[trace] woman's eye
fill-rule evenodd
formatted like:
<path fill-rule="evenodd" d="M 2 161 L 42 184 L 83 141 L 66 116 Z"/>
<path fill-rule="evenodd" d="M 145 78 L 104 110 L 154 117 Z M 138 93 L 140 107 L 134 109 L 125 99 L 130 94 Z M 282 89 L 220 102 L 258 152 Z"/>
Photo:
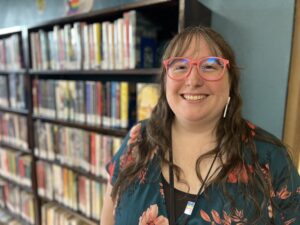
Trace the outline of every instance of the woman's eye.
<path fill-rule="evenodd" d="M 206 71 L 213 71 L 218 70 L 218 66 L 215 64 L 205 64 L 207 65 L 202 65 L 201 68 L 201 70 Z"/>
<path fill-rule="evenodd" d="M 177 65 L 175 68 L 175 70 L 186 70 L 187 68 L 187 66 L 183 65 Z"/>

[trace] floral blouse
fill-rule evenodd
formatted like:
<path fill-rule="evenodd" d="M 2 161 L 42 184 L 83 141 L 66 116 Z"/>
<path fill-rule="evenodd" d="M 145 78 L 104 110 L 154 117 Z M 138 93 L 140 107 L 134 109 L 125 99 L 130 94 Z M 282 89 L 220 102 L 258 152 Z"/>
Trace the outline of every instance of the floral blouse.
<path fill-rule="evenodd" d="M 277 224 L 280 225 L 300 225 L 300 178 L 296 169 L 293 165 L 285 149 L 266 142 L 255 140 L 260 165 L 265 165 L 261 167 L 265 178 L 272 188 L 270 196 L 280 209 L 274 209 L 269 205 L 264 210 L 261 218 L 255 225 Z M 245 164 L 242 169 L 238 168 L 229 173 L 227 179 L 227 189 L 229 193 L 235 199 L 235 206 L 231 206 L 228 200 L 218 185 L 211 185 L 206 188 L 205 193 L 200 195 L 190 219 L 187 225 L 216 225 L 220 224 L 225 225 L 242 225 L 251 224 L 254 208 L 253 204 L 246 200 L 240 192 L 239 185 L 247 184 L 248 180 L 246 169 L 247 166 L 250 172 L 252 168 L 251 164 Z M 141 219 L 149 209 L 155 204 L 157 214 L 168 218 L 168 214 L 165 201 L 161 177 L 160 159 L 155 153 L 153 157 L 150 161 L 147 168 L 142 171 L 136 181 L 127 188 L 120 198 L 114 212 L 115 222 L 116 225 L 135 225 L 142 224 Z M 120 171 L 127 165 L 135 160 L 135 153 L 136 149 L 131 144 L 137 141 L 145 123 L 143 122 L 134 126 L 128 134 L 119 150 L 106 167 L 110 175 L 110 181 L 113 186 Z M 255 126 L 249 123 L 253 136 L 255 136 Z M 179 217 L 179 221 L 183 219 L 183 215 Z M 239 177 L 241 182 L 237 182 Z"/>

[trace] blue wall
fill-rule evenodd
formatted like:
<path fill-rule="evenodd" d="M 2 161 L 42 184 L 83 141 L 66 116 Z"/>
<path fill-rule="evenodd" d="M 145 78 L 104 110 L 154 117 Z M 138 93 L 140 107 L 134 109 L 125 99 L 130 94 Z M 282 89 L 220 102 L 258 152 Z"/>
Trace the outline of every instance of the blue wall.
<path fill-rule="evenodd" d="M 242 69 L 241 91 L 244 101 L 243 113 L 246 118 L 261 126 L 279 137 L 282 136 L 287 88 L 289 69 L 294 10 L 294 0 L 212 0 L 198 0 L 212 10 L 213 14 L 212 19 L 212 26 L 224 36 L 232 46 L 236 53 L 239 65 Z M 38 13 L 36 6 L 36 0 L 0 0 L 1 15 L 0 28 L 9 27 L 19 25 L 34 25 L 43 21 L 52 19 L 64 16 L 64 0 L 46 0 L 46 8 L 43 14 Z M 134 2 L 140 0 L 95 0 L 94 9 L 116 6 L 125 2 Z"/>
<path fill-rule="evenodd" d="M 243 115 L 250 120 L 281 138 L 283 133 L 284 118 L 287 90 L 291 49 L 291 45 L 293 28 L 294 6 L 295 4 L 294 0 L 227 0 L 225 5 L 223 1 L 217 0 L 198 0 L 213 11 L 212 22 L 212 27 L 219 31 L 231 45 L 235 51 L 238 63 L 242 69 L 241 74 L 241 91 L 244 102 L 243 111 Z"/>

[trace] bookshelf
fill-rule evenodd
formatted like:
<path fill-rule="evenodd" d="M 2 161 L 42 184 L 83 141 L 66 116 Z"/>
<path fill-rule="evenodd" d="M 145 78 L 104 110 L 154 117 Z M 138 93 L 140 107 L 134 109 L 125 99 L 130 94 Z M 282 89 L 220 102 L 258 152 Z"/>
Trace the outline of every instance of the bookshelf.
<path fill-rule="evenodd" d="M 139 108 L 137 88 L 153 84 L 161 70 L 159 58 L 166 43 L 174 35 L 187 26 L 201 24 L 210 26 L 211 12 L 197 0 L 146 0 L 130 3 L 125 3 L 116 7 L 94 11 L 78 15 L 74 15 L 40 23 L 28 28 L 13 28 L 0 30 L 0 40 L 15 34 L 19 35 L 21 66 L 5 68 L 0 66 L 0 76 L 8 88 L 6 96 L 0 94 L 0 98 L 8 99 L 0 107 L 0 116 L 5 114 L 14 115 L 5 117 L 25 117 L 27 126 L 27 149 L 4 142 L 0 142 L 0 147 L 13 152 L 30 155 L 32 159 L 31 170 L 32 187 L 31 192 L 33 196 L 35 218 L 33 224 L 37 225 L 54 224 L 53 220 L 58 217 L 73 224 L 99 224 L 103 190 L 107 181 L 104 165 L 109 161 L 113 153 L 117 150 L 131 125 L 136 122 Z M 9 82 L 10 74 L 24 74 L 25 107 L 11 107 L 10 101 L 11 93 Z M 19 183 L 3 177 L 3 181 L 22 188 Z M 2 131 L 4 124 L 0 124 Z"/>
<path fill-rule="evenodd" d="M 5 112 L 17 114 L 24 115 L 26 116 L 28 114 L 28 110 L 24 109 L 15 109 L 13 108 L 0 106 L 0 110 L 1 112 Z"/>
<path fill-rule="evenodd" d="M 1 208 L 0 206 L 0 225 L 5 225 L 9 224 L 18 225 L 30 225 L 30 223 L 29 223 L 23 219 L 19 215 L 12 212 L 4 208 Z"/>
<path fill-rule="evenodd" d="M 27 65 L 26 40 L 23 36 L 27 29 L 23 27 L 14 27 L 0 30 L 0 84 L 1 88 L 0 101 L 0 153 L 1 161 L 0 172 L 1 212 L 5 214 L 7 220 L 2 223 L 15 221 L 15 224 L 37 224 L 38 219 L 36 218 L 37 198 L 34 192 L 34 179 L 32 154 L 29 142 L 30 131 L 29 130 L 29 123 L 28 99 L 30 98 L 28 86 L 30 81 L 27 75 Z"/>

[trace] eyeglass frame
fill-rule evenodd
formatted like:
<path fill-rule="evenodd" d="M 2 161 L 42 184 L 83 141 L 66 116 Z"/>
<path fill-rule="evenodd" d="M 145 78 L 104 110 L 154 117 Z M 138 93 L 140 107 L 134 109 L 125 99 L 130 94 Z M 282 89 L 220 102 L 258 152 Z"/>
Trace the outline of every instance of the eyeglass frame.
<path fill-rule="evenodd" d="M 163 61 L 163 65 L 164 65 L 167 75 L 170 79 L 178 81 L 181 80 L 185 79 L 190 75 L 192 68 L 193 65 L 196 65 L 197 70 L 199 74 L 204 80 L 209 81 L 217 81 L 221 79 L 224 75 L 227 67 L 230 68 L 230 65 L 229 60 L 220 57 L 212 56 L 206 56 L 208 57 L 203 57 L 199 59 L 195 60 L 187 57 L 172 57 L 167 59 Z M 222 60 L 224 65 L 223 71 L 220 74 L 217 79 L 208 79 L 202 75 L 202 74 L 199 69 L 199 67 L 200 63 L 204 61 L 206 59 L 210 59 L 208 58 L 213 58 Z M 168 64 L 171 60 L 175 60 L 173 59 L 187 59 L 189 63 L 189 69 L 184 76 L 181 77 L 176 79 L 177 78 L 172 77 L 168 72 Z"/>

